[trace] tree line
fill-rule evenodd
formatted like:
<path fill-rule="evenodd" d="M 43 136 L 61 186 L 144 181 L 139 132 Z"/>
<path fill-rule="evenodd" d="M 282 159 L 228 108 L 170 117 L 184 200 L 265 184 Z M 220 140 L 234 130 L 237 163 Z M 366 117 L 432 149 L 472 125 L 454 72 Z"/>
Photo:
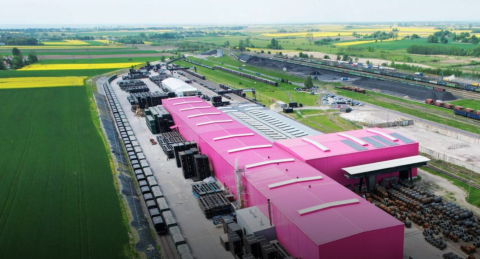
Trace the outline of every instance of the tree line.
<path fill-rule="evenodd" d="M 39 43 L 37 39 L 32 37 L 16 37 L 14 38 L 10 38 L 5 40 L 5 44 L 8 45 L 39 45 Z"/>
<path fill-rule="evenodd" d="M 8 64 L 15 69 L 19 69 L 25 66 L 26 65 L 32 64 L 38 61 L 38 58 L 34 52 L 30 52 L 25 60 L 24 56 L 18 48 L 13 48 L 12 51 L 12 58 L 9 58 L 5 59 L 4 57 L 0 56 L 0 70 L 6 70 L 7 68 L 4 63 L 3 61 L 5 60 L 7 64 Z"/>
<path fill-rule="evenodd" d="M 412 45 L 407 48 L 407 53 L 415 54 L 430 55 L 436 55 L 440 54 L 447 55 L 464 56 L 468 56 L 479 57 L 480 55 L 480 47 L 477 47 L 473 49 L 467 49 L 455 47 L 439 46 L 430 46 L 416 45 Z"/>

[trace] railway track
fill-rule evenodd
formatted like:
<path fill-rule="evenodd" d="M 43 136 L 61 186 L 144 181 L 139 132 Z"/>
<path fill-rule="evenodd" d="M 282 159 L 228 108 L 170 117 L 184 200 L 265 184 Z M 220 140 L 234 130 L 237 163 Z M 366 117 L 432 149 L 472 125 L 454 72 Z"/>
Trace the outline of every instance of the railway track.
<path fill-rule="evenodd" d="M 457 180 L 467 184 L 476 189 L 480 190 L 480 185 L 472 182 L 468 182 L 470 181 L 466 179 L 458 176 L 454 174 L 448 172 L 444 170 L 437 167 L 431 165 L 431 164 L 424 166 L 426 167 L 439 172 L 443 174 L 453 178 Z"/>
<path fill-rule="evenodd" d="M 374 74 L 362 71 L 354 70 L 355 72 L 365 77 L 374 75 L 375 77 L 384 79 L 386 81 L 400 82 L 408 84 L 414 84 L 426 87 L 432 87 L 443 88 L 448 91 L 452 93 L 456 96 L 468 99 L 480 100 L 480 93 L 471 91 L 462 90 L 454 88 L 442 86 L 441 85 L 433 84 L 405 79 L 399 78 L 378 74 Z M 333 68 L 330 66 L 326 66 L 324 65 L 311 63 L 303 61 L 298 61 L 288 60 L 289 63 L 297 64 L 303 66 L 314 67 L 320 69 L 326 70 L 330 70 Z M 353 70 L 344 68 L 334 67 L 335 69 L 347 74 Z M 283 62 L 287 61 L 287 60 L 284 60 L 276 58 L 272 58 L 272 60 Z"/>
<path fill-rule="evenodd" d="M 219 85 L 209 81 L 207 79 L 205 80 L 199 78 L 188 74 L 185 74 L 184 78 L 185 77 L 191 80 L 195 79 L 198 82 L 196 83 L 200 83 L 204 84 L 204 86 L 212 87 L 218 90 L 223 90 L 225 89 L 221 89 Z M 250 102 L 250 101 L 246 99 L 232 93 L 233 94 L 227 94 L 233 99 L 231 99 L 232 101 L 243 102 Z M 226 99 L 228 98 L 222 97 Z"/>

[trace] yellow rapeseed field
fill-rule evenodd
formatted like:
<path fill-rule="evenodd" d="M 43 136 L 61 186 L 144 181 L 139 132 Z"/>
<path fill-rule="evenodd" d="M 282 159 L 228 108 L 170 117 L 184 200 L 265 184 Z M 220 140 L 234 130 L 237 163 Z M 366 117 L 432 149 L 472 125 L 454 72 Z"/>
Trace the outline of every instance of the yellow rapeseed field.
<path fill-rule="evenodd" d="M 63 40 L 65 41 L 51 42 L 41 42 L 45 45 L 89 45 L 89 44 L 83 41 L 77 40 Z"/>
<path fill-rule="evenodd" d="M 29 77 L 7 78 L 0 78 L 0 89 L 6 89 L 27 88 L 50 87 L 73 86 L 84 86 L 84 80 L 88 77 L 84 76 L 69 76 L 67 77 Z"/>
<path fill-rule="evenodd" d="M 110 45 L 102 46 L 82 45 L 35 45 L 31 46 L 13 45 L 3 45 L 5 46 L 0 46 L 0 49 L 11 49 L 15 47 L 19 49 L 30 49 L 35 50 L 56 49 L 87 49 L 87 48 L 91 49 L 96 48 L 94 49 L 105 48 L 123 48 L 123 46 L 121 45 Z"/>
<path fill-rule="evenodd" d="M 374 40 L 371 40 L 367 41 L 359 41 L 343 42 L 333 44 L 336 46 L 348 46 L 362 44 L 369 43 L 373 43 L 376 41 Z M 378 40 L 378 42 L 381 42 L 392 41 L 392 39 L 387 39 L 389 40 L 381 40 L 383 41 Z"/>
<path fill-rule="evenodd" d="M 109 69 L 128 68 L 132 66 L 135 66 L 142 63 L 134 62 L 136 63 L 109 63 L 87 64 L 35 64 L 27 66 L 20 69 L 21 71 L 28 70 L 30 71 L 35 70 L 74 70 L 97 69 Z"/>

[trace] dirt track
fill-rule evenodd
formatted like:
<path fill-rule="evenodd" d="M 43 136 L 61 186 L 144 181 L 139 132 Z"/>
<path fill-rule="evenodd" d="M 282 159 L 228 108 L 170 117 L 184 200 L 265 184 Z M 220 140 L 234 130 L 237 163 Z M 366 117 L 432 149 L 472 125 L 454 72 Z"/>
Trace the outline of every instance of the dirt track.
<path fill-rule="evenodd" d="M 160 53 L 140 54 L 136 54 L 132 53 L 134 54 L 125 54 L 103 55 L 39 55 L 38 58 L 46 60 L 47 59 L 91 59 L 112 58 L 121 58 L 140 57 L 156 57 L 167 56 L 171 56 L 171 54 L 169 53 Z"/>

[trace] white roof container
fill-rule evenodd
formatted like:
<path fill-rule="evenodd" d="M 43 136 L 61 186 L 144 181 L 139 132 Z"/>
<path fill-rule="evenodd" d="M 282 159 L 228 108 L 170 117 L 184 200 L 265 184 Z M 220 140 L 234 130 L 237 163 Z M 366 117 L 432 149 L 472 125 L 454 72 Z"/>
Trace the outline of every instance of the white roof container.
<path fill-rule="evenodd" d="M 169 90 L 169 91 L 174 92 L 179 96 L 192 96 L 196 95 L 197 91 L 197 89 L 181 80 L 174 78 L 168 78 L 162 81 L 162 85 Z"/>

